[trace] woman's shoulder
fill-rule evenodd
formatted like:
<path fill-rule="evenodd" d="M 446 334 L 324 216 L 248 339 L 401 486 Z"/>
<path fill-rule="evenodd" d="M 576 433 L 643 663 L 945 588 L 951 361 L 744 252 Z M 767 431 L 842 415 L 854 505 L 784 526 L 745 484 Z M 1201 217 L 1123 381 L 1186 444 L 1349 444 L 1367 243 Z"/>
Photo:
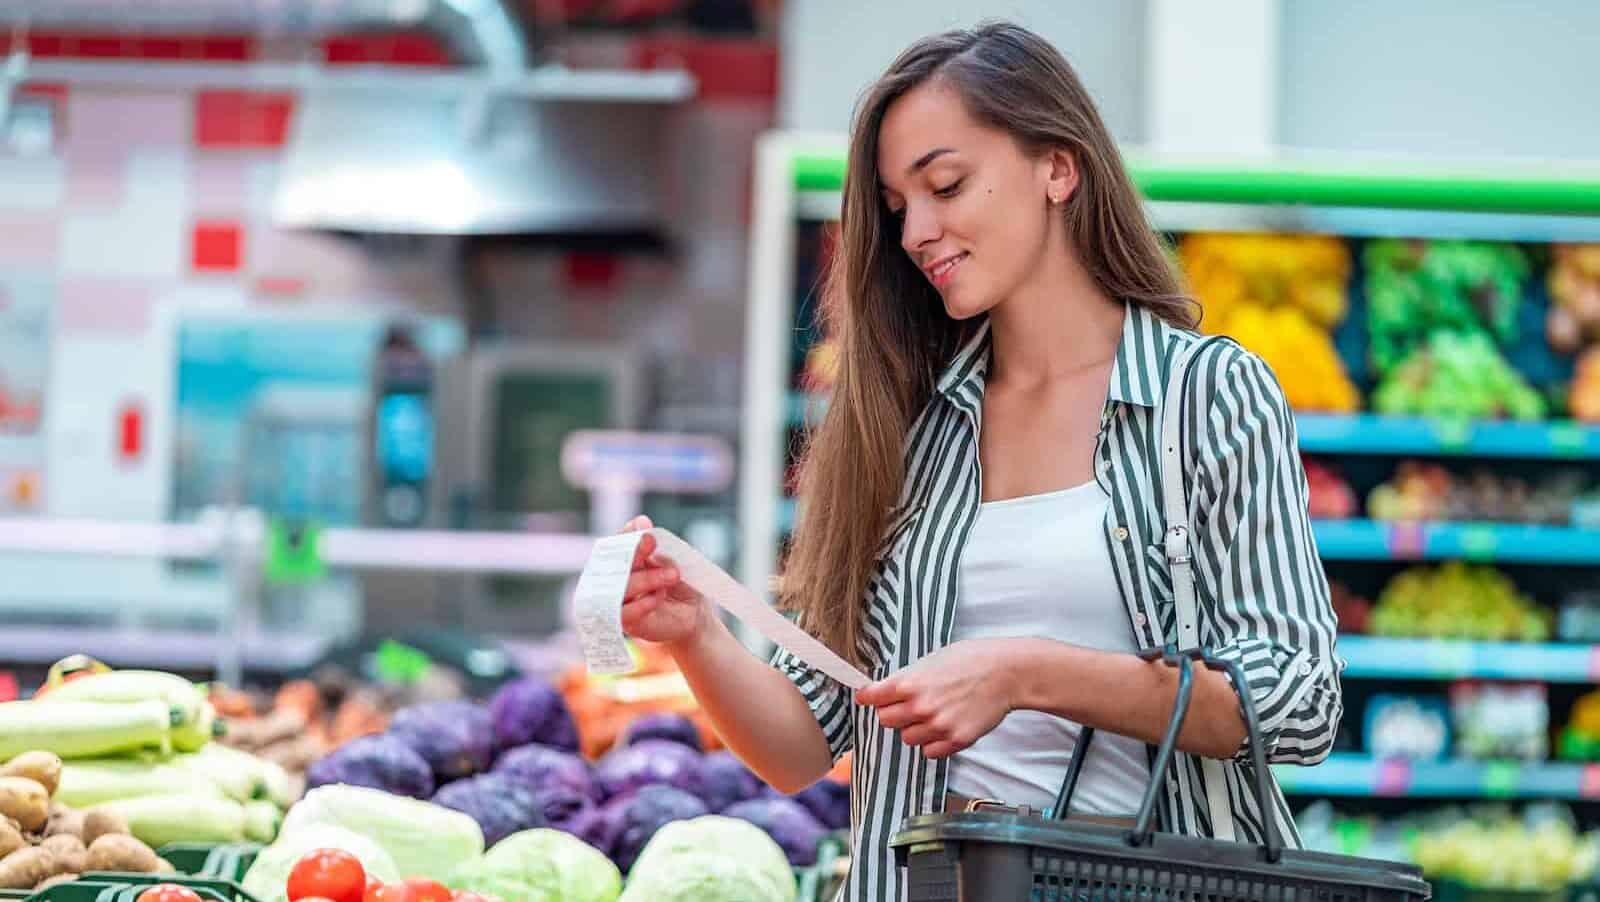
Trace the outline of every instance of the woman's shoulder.
<path fill-rule="evenodd" d="M 1219 404 L 1243 404 L 1262 405 L 1274 410 L 1287 409 L 1287 400 L 1273 370 L 1263 357 L 1226 335 L 1206 335 L 1186 330 L 1174 329 L 1174 354 L 1187 348 L 1192 350 L 1191 370 L 1198 378 L 1189 379 L 1190 391 L 1209 395 L 1210 407 Z"/>

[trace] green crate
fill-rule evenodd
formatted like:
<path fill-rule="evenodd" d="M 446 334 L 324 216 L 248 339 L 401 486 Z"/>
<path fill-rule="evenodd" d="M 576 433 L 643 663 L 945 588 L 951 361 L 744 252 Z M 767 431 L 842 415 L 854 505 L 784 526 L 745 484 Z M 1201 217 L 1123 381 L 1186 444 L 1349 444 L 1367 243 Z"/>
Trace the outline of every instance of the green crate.
<path fill-rule="evenodd" d="M 258 902 L 255 897 L 246 892 L 233 880 L 208 877 L 165 874 L 141 874 L 106 872 L 91 872 L 83 875 L 84 880 L 121 884 L 125 887 L 141 889 L 160 883 L 171 883 L 187 887 L 209 899 L 208 893 L 225 902 Z M 109 899 L 98 899 L 94 902 L 113 902 Z M 129 902 L 136 897 L 135 893 L 127 897 Z M 120 896 L 115 902 L 123 902 Z"/>
<path fill-rule="evenodd" d="M 173 843 L 161 848 L 157 853 L 183 874 L 224 880 L 241 881 L 263 847 L 260 843 Z"/>
<path fill-rule="evenodd" d="M 1453 880 L 1441 879 L 1432 882 L 1433 893 L 1431 902 L 1567 902 L 1569 894 L 1567 889 L 1537 890 L 1514 890 L 1471 887 Z"/>
<path fill-rule="evenodd" d="M 813 865 L 797 870 L 797 902 L 829 902 L 848 869 L 848 833 L 833 833 L 826 836 L 819 842 L 817 859 Z"/>
<path fill-rule="evenodd" d="M 44 890 L 24 897 L 30 902 L 97 902 L 102 892 L 108 888 L 124 888 L 125 884 L 96 879 L 92 880 L 80 879 L 65 883 L 57 884 Z"/>

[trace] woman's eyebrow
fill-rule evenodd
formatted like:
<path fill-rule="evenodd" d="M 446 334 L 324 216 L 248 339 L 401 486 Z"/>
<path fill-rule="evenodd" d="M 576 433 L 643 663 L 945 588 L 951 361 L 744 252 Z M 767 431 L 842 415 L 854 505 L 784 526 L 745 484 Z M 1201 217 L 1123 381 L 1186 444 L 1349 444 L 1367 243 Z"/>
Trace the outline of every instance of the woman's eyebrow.
<path fill-rule="evenodd" d="M 914 175 L 929 164 L 935 159 L 942 155 L 956 152 L 954 148 L 946 147 L 938 147 L 925 154 L 910 165 L 907 170 L 907 175 Z"/>

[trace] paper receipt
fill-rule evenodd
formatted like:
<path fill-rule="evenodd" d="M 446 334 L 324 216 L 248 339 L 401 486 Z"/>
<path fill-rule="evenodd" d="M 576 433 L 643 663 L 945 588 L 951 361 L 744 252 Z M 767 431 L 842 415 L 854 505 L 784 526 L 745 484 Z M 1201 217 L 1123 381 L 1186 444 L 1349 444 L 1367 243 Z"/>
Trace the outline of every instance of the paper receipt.
<path fill-rule="evenodd" d="M 657 538 L 657 555 L 673 562 L 685 583 L 775 643 L 843 685 L 856 690 L 869 684 L 869 678 L 769 605 L 673 533 L 657 527 L 647 531 L 618 534 L 598 540 L 577 582 L 574 598 L 576 626 L 588 668 L 597 673 L 625 673 L 635 668 L 621 630 L 620 611 L 638 544 L 647 532 Z"/>

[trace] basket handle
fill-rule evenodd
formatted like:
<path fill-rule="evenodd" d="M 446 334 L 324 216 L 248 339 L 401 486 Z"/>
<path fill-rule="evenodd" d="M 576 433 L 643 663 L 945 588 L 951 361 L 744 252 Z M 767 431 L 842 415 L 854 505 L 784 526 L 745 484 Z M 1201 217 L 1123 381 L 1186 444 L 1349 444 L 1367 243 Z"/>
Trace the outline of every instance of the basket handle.
<path fill-rule="evenodd" d="M 1242 667 L 1235 661 L 1218 658 L 1205 646 L 1180 651 L 1173 645 L 1139 651 L 1138 656 L 1147 661 L 1159 659 L 1180 671 L 1172 716 L 1157 749 L 1151 772 L 1152 776 L 1141 803 L 1135 824 L 1128 834 L 1129 843 L 1136 846 L 1150 842 L 1153 836 L 1152 824 L 1162 776 L 1170 766 L 1179 734 L 1187 715 L 1193 688 L 1192 661 L 1199 660 L 1206 668 L 1228 674 L 1240 699 L 1255 772 L 1255 792 L 1263 818 L 1265 859 L 1274 863 L 1280 860 L 1283 846 L 1274 810 L 1271 806 L 1265 752 L 1260 736 L 1259 721 L 1253 698 L 1241 688 L 1248 685 Z M 1052 812 L 1057 819 L 1067 819 L 1071 799 L 1082 770 L 1088 746 L 1094 735 L 1094 728 L 1085 726 L 1081 731 L 1065 778 Z"/>

